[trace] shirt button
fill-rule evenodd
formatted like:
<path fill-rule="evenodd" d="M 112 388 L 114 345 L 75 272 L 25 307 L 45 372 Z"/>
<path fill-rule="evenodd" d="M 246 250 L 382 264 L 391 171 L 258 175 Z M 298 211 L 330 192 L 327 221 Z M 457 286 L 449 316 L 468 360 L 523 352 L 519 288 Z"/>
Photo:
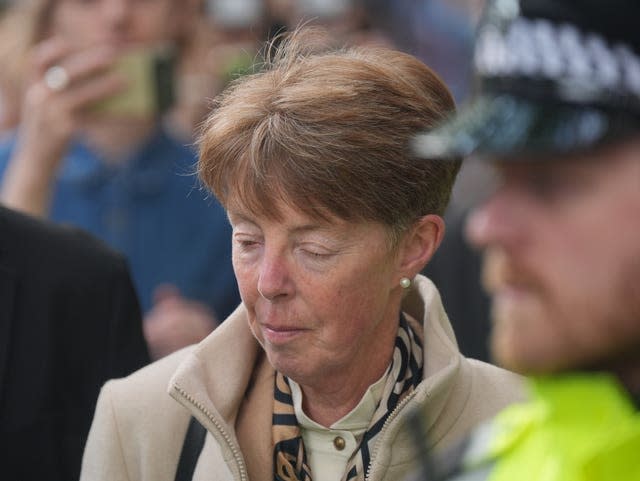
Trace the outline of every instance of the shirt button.
<path fill-rule="evenodd" d="M 338 451 L 342 451 L 345 448 L 346 444 L 345 439 L 340 436 L 336 436 L 333 441 L 334 446 Z"/>

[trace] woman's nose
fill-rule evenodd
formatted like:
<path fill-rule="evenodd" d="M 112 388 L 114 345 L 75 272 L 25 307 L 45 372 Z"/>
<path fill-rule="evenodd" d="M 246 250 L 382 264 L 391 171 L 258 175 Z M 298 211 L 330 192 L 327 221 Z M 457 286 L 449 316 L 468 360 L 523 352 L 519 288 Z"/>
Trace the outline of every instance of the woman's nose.
<path fill-rule="evenodd" d="M 289 271 L 286 260 L 283 255 L 275 253 L 266 252 L 260 264 L 257 290 L 262 297 L 271 301 L 287 297 L 292 291 L 292 284 Z"/>

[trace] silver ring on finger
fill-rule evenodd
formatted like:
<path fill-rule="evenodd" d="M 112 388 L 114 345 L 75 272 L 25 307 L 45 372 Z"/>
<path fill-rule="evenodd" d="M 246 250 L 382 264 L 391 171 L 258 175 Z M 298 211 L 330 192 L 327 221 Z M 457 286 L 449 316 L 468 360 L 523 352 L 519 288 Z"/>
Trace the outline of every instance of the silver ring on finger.
<path fill-rule="evenodd" d="M 58 92 L 63 90 L 69 85 L 70 81 L 70 77 L 68 71 L 63 67 L 59 65 L 55 65 L 46 70 L 44 76 L 44 81 L 47 86 L 50 90 Z"/>

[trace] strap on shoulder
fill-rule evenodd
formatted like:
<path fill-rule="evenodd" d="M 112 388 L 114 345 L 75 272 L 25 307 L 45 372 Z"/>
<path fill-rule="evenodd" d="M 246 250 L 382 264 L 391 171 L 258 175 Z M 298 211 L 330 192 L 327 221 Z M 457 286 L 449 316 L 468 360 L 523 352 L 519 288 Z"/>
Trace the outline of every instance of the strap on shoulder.
<path fill-rule="evenodd" d="M 191 417 L 184 441 L 177 468 L 175 477 L 175 481 L 191 481 L 194 473 L 197 462 L 204 445 L 206 434 L 206 430 L 195 417 Z"/>

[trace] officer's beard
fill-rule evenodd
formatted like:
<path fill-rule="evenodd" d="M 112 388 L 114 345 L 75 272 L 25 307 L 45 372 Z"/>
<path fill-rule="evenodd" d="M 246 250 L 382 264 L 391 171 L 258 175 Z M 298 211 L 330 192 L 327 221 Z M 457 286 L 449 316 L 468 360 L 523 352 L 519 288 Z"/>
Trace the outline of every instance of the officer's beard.
<path fill-rule="evenodd" d="M 638 409 L 640 409 L 640 255 L 627 265 L 623 271 L 616 292 L 621 293 L 618 299 L 620 311 L 611 325 L 634 325 L 633 335 L 629 339 L 629 343 L 624 345 L 621 349 L 606 359 L 593 364 L 589 369 L 600 371 L 605 370 L 615 373 L 632 396 Z"/>

